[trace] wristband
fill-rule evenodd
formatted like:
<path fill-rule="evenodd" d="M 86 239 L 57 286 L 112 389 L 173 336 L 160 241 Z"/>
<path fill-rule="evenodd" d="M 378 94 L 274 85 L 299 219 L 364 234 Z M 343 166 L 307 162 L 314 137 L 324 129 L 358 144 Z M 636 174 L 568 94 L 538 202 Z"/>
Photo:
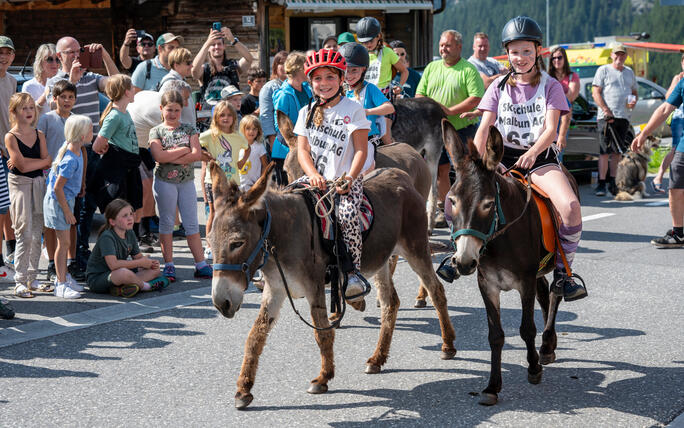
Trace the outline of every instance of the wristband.
<path fill-rule="evenodd" d="M 233 46 L 239 42 L 239 39 L 236 37 L 234 37 L 234 40 L 229 44 L 232 46 Z"/>

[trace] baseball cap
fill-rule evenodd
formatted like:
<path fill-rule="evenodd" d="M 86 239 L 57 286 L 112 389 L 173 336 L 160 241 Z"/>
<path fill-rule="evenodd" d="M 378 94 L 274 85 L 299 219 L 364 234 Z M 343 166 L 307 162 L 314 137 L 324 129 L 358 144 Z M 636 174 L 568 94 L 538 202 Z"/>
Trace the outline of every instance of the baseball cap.
<path fill-rule="evenodd" d="M 221 90 L 221 99 L 227 99 L 233 96 L 238 95 L 243 95 L 245 94 L 238 89 L 238 88 L 233 85 L 228 85 Z"/>
<path fill-rule="evenodd" d="M 15 48 L 14 45 L 12 41 L 9 37 L 5 36 L 0 36 L 0 48 L 4 47 L 12 49 L 14 52 Z"/>
<path fill-rule="evenodd" d="M 624 44 L 620 43 L 614 43 L 611 45 L 612 51 L 610 52 L 614 53 L 619 52 L 626 53 L 626 49 Z"/>
<path fill-rule="evenodd" d="M 181 36 L 177 36 L 172 33 L 165 33 L 163 34 L 157 38 L 156 45 L 158 47 L 173 41 L 176 40 L 182 45 L 184 42 L 184 38 Z"/>
<path fill-rule="evenodd" d="M 338 37 L 337 41 L 339 45 L 346 43 L 356 42 L 356 40 L 353 34 L 349 32 L 342 32 Z"/>
<path fill-rule="evenodd" d="M 139 42 L 144 39 L 148 39 L 154 42 L 154 37 L 150 34 L 146 32 L 143 32 L 141 36 L 137 38 L 138 43 Z"/>

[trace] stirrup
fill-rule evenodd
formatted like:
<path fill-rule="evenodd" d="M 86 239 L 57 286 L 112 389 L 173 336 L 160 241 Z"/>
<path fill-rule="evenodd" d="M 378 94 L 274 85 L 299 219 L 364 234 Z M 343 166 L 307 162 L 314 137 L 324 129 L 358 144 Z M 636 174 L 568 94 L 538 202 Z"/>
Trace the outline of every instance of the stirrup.
<path fill-rule="evenodd" d="M 456 270 L 451 264 L 450 260 L 453 255 L 449 255 L 444 258 L 441 262 L 439 266 L 436 271 L 436 274 L 443 280 L 451 284 L 454 280 L 459 278 L 460 276 Z"/>
<path fill-rule="evenodd" d="M 371 285 L 360 272 L 356 271 L 352 274 L 357 276 L 361 281 L 364 286 L 364 291 L 355 295 L 349 296 L 343 295 L 344 299 L 348 302 L 353 302 L 363 298 L 370 293 L 371 289 Z M 348 278 L 349 274 L 345 273 L 345 283 L 344 292 L 346 293 L 346 286 L 348 282 Z"/>

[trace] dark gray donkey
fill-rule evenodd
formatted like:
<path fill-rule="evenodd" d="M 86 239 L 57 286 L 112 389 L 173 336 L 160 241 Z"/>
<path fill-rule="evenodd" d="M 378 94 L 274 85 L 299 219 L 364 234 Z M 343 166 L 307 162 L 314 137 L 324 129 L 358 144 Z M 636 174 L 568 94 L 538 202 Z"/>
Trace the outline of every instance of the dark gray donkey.
<path fill-rule="evenodd" d="M 245 409 L 254 400 L 251 391 L 255 381 L 259 357 L 287 296 L 285 280 L 293 298 L 304 298 L 308 301 L 313 325 L 324 330 L 314 330 L 315 339 L 319 347 L 322 361 L 319 374 L 311 383 L 308 392 L 315 394 L 327 392 L 329 380 L 334 377 L 333 347 L 335 330 L 329 328 L 326 307 L 325 272 L 332 260 L 324 249 L 318 232 L 312 225 L 313 220 L 302 192 L 266 190 L 272 165 L 248 192 L 241 192 L 234 182 L 228 183 L 224 172 L 212 161 L 209 165 L 215 199 L 216 215 L 209 239 L 214 250 L 214 261 L 222 269 L 215 269 L 212 281 L 212 300 L 215 307 L 227 318 L 232 318 L 240 308 L 250 275 L 262 264 L 267 253 L 271 255 L 262 268 L 265 281 L 260 310 L 245 344 L 245 353 L 237 385 L 235 404 L 238 409 Z M 391 279 L 388 260 L 392 254 L 401 254 L 421 279 L 422 285 L 427 289 L 438 314 L 442 337 L 441 358 L 450 360 L 456 353 L 454 346 L 455 333 L 449 317 L 444 289 L 434 271 L 430 256 L 424 200 L 407 174 L 396 168 L 383 168 L 372 171 L 364 180 L 364 189 L 373 203 L 376 220 L 363 246 L 361 270 L 366 277 L 376 275 L 381 311 L 380 335 L 375 352 L 367 361 L 366 373 L 378 373 L 387 360 L 398 311 L 399 299 Z"/>
<path fill-rule="evenodd" d="M 543 275 L 550 272 L 555 263 L 548 263 L 548 267 L 540 271 L 540 262 L 547 254 L 542 243 L 540 214 L 534 202 L 528 202 L 527 193 L 524 186 L 514 179 L 500 175 L 496 170 L 503 155 L 503 141 L 496 127 L 491 126 L 485 154 L 481 159 L 471 139 L 464 145 L 449 122 L 445 120 L 443 124 L 446 146 L 455 170 L 456 179 L 447 196 L 452 204 L 453 231 L 452 238 L 456 251 L 452 258 L 452 264 L 461 275 L 470 275 L 477 269 L 478 285 L 486 307 L 491 353 L 491 372 L 488 386 L 483 391 L 480 404 L 491 405 L 496 403 L 502 386 L 501 367 L 501 355 L 504 342 L 504 333 L 500 318 L 500 292 L 516 289 L 520 294 L 522 303 L 522 319 L 519 332 L 527 347 L 528 381 L 533 384 L 540 383 L 542 376 L 542 365 L 554 362 L 557 339 L 555 329 L 555 316 L 561 300 L 554 293 L 550 293 L 548 283 Z M 541 359 L 535 347 L 536 328 L 534 322 L 534 308 L 535 296 L 540 304 L 545 323 L 540 351 Z M 503 227 L 500 222 L 500 211 L 507 222 Z M 462 231 L 477 231 L 474 234 L 457 235 Z M 496 237 L 497 222 L 501 233 Z M 577 192 L 576 184 L 572 181 Z"/>

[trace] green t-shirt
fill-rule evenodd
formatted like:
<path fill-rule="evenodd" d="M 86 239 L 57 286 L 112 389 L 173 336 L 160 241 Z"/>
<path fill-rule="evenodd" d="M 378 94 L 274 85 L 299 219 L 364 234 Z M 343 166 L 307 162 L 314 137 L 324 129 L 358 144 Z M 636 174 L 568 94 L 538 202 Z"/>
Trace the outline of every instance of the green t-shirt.
<path fill-rule="evenodd" d="M 398 55 L 391 48 L 384 46 L 382 50 L 381 61 L 379 65 L 379 75 L 376 82 L 376 77 L 374 74 L 374 63 L 378 61 L 377 55 L 374 53 L 369 53 L 369 68 L 365 80 L 378 86 L 378 88 L 383 89 L 387 87 L 392 79 L 392 65 L 396 64 L 399 60 Z"/>
<path fill-rule="evenodd" d="M 462 102 L 469 97 L 482 97 L 484 93 L 484 86 L 482 78 L 475 67 L 465 59 L 461 58 L 458 63 L 450 67 L 445 64 L 443 60 L 433 61 L 426 67 L 415 93 L 431 98 L 447 107 L 451 107 Z M 478 123 L 478 119 L 461 119 L 455 114 L 447 117 L 456 130 Z"/>
<path fill-rule="evenodd" d="M 150 129 L 149 140 L 152 141 L 157 139 L 161 141 L 162 150 L 166 150 L 178 147 L 191 147 L 190 140 L 192 136 L 198 133 L 195 127 L 189 124 L 181 124 L 177 128 L 169 129 L 163 123 Z M 158 178 L 168 182 L 177 184 L 186 182 L 194 179 L 194 169 L 192 164 L 157 163 L 155 170 L 155 176 Z"/>
<path fill-rule="evenodd" d="M 86 271 L 87 277 L 111 272 L 105 260 L 105 256 L 110 255 L 115 255 L 118 260 L 126 260 L 130 256 L 134 256 L 140 253 L 137 239 L 133 230 L 126 230 L 125 239 L 120 238 L 113 229 L 109 229 L 102 232 L 97 241 L 88 260 Z"/>
<path fill-rule="evenodd" d="M 108 139 L 109 144 L 112 144 L 128 152 L 135 154 L 139 154 L 139 148 L 133 120 L 128 112 L 121 112 L 113 107 L 110 112 L 105 118 L 98 135 Z"/>

